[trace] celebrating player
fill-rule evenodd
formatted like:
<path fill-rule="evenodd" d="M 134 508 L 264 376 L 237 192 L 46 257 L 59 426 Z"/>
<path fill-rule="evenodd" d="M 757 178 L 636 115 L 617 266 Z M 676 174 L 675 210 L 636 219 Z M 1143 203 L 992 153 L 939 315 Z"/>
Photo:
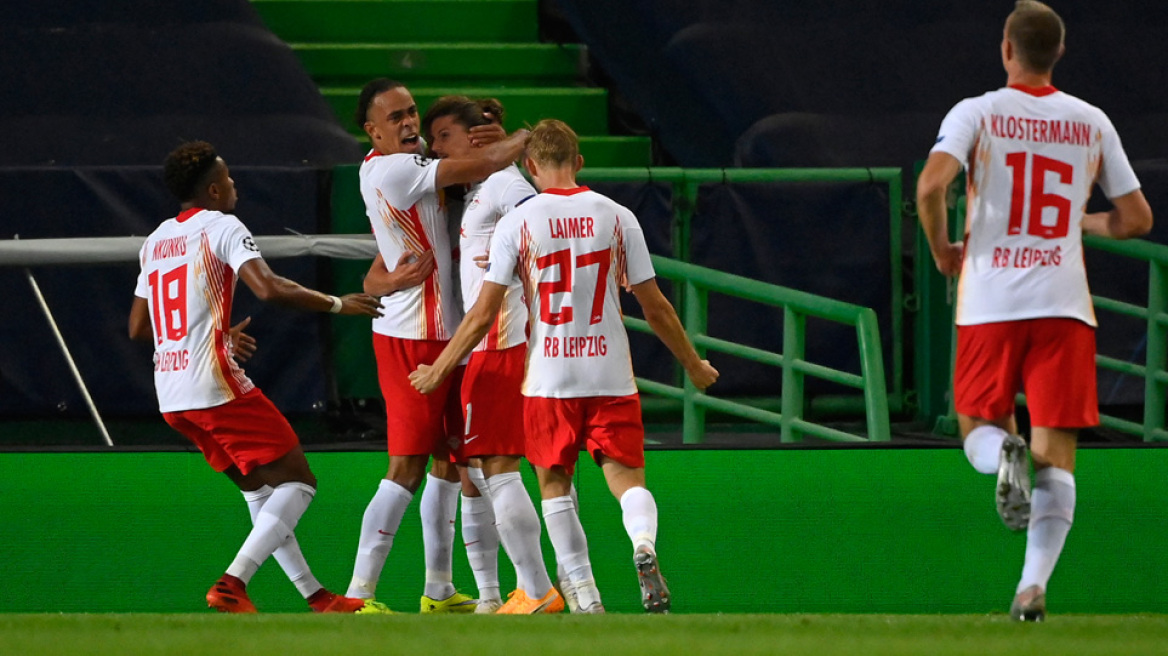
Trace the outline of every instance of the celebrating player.
<path fill-rule="evenodd" d="M 249 230 L 233 215 L 237 195 L 226 165 L 209 143 L 192 141 L 177 148 L 165 160 L 165 182 L 181 204 L 181 213 L 161 224 L 145 241 L 140 254 L 141 267 L 129 320 L 130 338 L 155 342 L 154 379 L 164 420 L 198 446 L 213 469 L 225 473 L 242 491 L 255 525 L 229 568 L 206 595 L 209 606 L 223 612 L 253 613 L 257 610 L 245 591 L 248 582 L 269 555 L 273 555 L 315 612 L 381 612 L 383 607 L 332 593 L 320 585 L 305 561 L 293 531 L 315 494 L 316 482 L 296 436 L 288 422 L 234 361 L 248 358 L 255 342 L 239 331 L 249 322 L 228 328 L 237 274 L 260 299 L 306 310 L 354 315 L 379 316 L 379 301 L 361 293 L 340 298 L 313 291 L 274 274 L 262 258 Z"/>
<path fill-rule="evenodd" d="M 644 608 L 650 612 L 667 612 L 672 602 L 656 557 L 657 507 L 645 485 L 643 431 L 639 401 L 630 364 L 628 340 L 621 321 L 618 288 L 628 286 L 641 305 L 650 326 L 682 364 L 694 385 L 703 390 L 715 381 L 719 373 L 696 353 L 670 304 L 657 287 L 644 236 L 633 213 L 605 197 L 576 184 L 575 177 L 583 163 L 575 133 L 563 122 L 545 119 L 531 131 L 524 164 L 542 193 L 502 218 L 491 242 L 489 267 L 477 301 L 440 357 L 431 366 L 421 365 L 409 378 L 417 390 L 428 393 L 439 389 L 461 360 L 489 331 L 516 274 L 524 286 L 529 312 L 528 364 L 523 384 L 526 455 L 536 469 L 543 499 L 543 514 L 558 559 L 567 569 L 583 613 L 603 613 L 604 608 L 592 574 L 586 538 L 569 490 L 580 447 L 584 446 L 602 468 L 611 491 L 621 504 L 625 528 L 632 542 Z"/>
<path fill-rule="evenodd" d="M 937 268 L 947 276 L 961 275 L 956 314 L 958 340 L 953 392 L 966 454 L 976 471 L 997 474 L 996 504 L 1003 521 L 1014 530 L 1028 526 L 1025 562 L 1010 613 L 1015 620 L 1040 621 L 1045 618 L 1045 591 L 1073 520 L 1076 499 L 1074 469 L 1078 430 L 1098 424 L 1095 361 L 1095 320 L 1084 267 L 1081 233 L 1121 239 L 1145 234 L 1152 227 L 1152 214 L 1111 122 L 1101 110 L 1050 86 L 1053 67 L 1064 51 L 1064 26 L 1060 17 L 1044 3 L 1021 0 L 1006 21 L 1000 49 L 1008 87 L 960 102 L 948 114 L 918 182 L 918 210 Z M 968 209 L 965 243 L 949 243 L 945 199 L 946 189 L 963 167 L 967 175 Z M 1031 448 L 1035 470 L 1033 496 L 1025 441 L 1015 433 L 1014 398 L 1020 387 L 1025 391 L 1032 424 Z M 1114 205 L 1109 212 L 1083 214 L 1095 181 Z"/>
<path fill-rule="evenodd" d="M 552 586 L 540 552 L 540 519 L 523 485 L 518 467 L 524 451 L 521 386 L 525 364 L 527 312 L 519 282 L 515 280 L 505 294 L 502 309 L 484 339 L 473 350 L 460 387 L 465 425 L 458 456 L 471 465 L 466 469 L 481 496 L 463 495 L 463 530 L 472 567 L 480 581 L 480 601 L 476 612 L 510 614 L 554 613 L 563 610 L 564 601 Z M 460 280 L 464 305 L 468 311 L 476 299 L 486 274 L 478 260 L 486 256 L 499 218 L 536 193 L 514 164 L 468 187 L 460 231 Z M 476 126 L 503 122 L 504 108 L 495 100 L 474 101 L 461 96 L 444 96 L 426 111 L 422 127 L 437 157 L 467 158 L 474 152 L 469 130 Z M 520 584 L 505 605 L 500 602 L 497 569 L 497 543 L 500 538 L 515 567 Z M 499 527 L 494 544 L 489 543 L 490 532 L 481 530 L 482 517 Z"/>
<path fill-rule="evenodd" d="M 421 396 L 408 383 L 406 374 L 438 357 L 462 311 L 456 301 L 443 187 L 481 180 L 512 163 L 522 152 L 525 130 L 477 151 L 474 158 L 437 160 L 424 157 L 417 107 L 409 91 L 399 83 L 382 78 L 370 82 L 362 89 L 355 118 L 371 139 L 373 148 L 360 169 L 361 190 L 383 262 L 396 264 L 379 286 L 386 312 L 372 323 L 381 389 L 386 401 L 389 469 L 364 515 L 349 596 L 371 599 L 402 517 L 424 476 L 431 454 L 436 460 L 421 503 L 427 579 L 421 602 L 421 612 L 472 612 L 476 606 L 473 599 L 456 591 L 452 581 L 452 544 L 459 489 L 458 474 L 450 462 L 447 425 L 462 427 L 458 393 L 449 382 L 429 398 Z"/>

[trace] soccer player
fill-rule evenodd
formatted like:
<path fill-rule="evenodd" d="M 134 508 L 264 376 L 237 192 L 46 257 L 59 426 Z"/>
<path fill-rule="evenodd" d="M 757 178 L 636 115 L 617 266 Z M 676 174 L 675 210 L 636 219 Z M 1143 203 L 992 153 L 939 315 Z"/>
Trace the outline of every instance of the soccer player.
<path fill-rule="evenodd" d="M 364 514 L 349 596 L 372 599 L 401 518 L 421 483 L 432 454 L 435 463 L 420 502 L 426 563 L 426 583 L 420 606 L 422 612 L 474 612 L 475 600 L 456 591 L 452 581 L 452 543 L 459 491 L 458 472 L 450 462 L 447 425 L 462 427 L 458 390 L 448 383 L 430 397 L 420 396 L 408 383 L 407 375 L 420 364 L 430 363 L 441 352 L 462 312 L 457 302 L 443 188 L 480 180 L 511 164 L 522 152 L 526 130 L 478 150 L 472 159 L 430 159 L 424 155 L 417 107 L 409 91 L 399 83 L 381 77 L 368 83 L 361 92 L 355 118 L 369 136 L 373 147 L 360 168 L 361 190 L 383 262 L 396 265 L 379 284 L 385 314 L 373 321 L 374 343 L 382 392 L 386 402 L 389 469 Z"/>
<path fill-rule="evenodd" d="M 959 103 L 947 114 L 917 185 L 918 210 L 936 265 L 945 276 L 960 276 L 956 313 L 958 338 L 953 394 L 967 458 L 979 473 L 997 473 L 996 506 L 1005 524 L 1014 530 L 1028 527 L 1024 568 L 1009 614 L 1016 620 L 1041 621 L 1045 616 L 1045 591 L 1073 520 L 1076 498 L 1074 468 L 1078 430 L 1098 424 L 1095 359 L 1095 318 L 1086 279 L 1081 233 L 1121 239 L 1148 233 L 1153 217 L 1112 124 L 1102 111 L 1051 86 L 1053 67 L 1064 51 L 1064 26 L 1060 17 L 1044 3 L 1022 0 L 1006 20 L 1000 49 L 1008 86 Z M 945 199 L 947 188 L 962 168 L 966 169 L 968 206 L 965 242 L 949 243 Z M 1026 442 L 1017 434 L 1013 398 L 1020 388 L 1025 391 L 1032 424 L 1030 448 L 1035 471 L 1032 497 Z M 1096 181 L 1114 206 L 1109 212 L 1085 214 L 1084 209 Z"/>
<path fill-rule="evenodd" d="M 650 612 L 667 612 L 672 601 L 659 568 L 656 550 L 657 507 L 645 484 L 642 418 L 631 365 L 627 336 L 621 321 L 618 287 L 627 286 L 642 306 L 647 323 L 680 361 L 696 388 L 705 389 L 717 379 L 719 373 L 696 353 L 672 307 L 657 286 L 643 233 L 632 211 L 576 183 L 575 176 L 583 164 L 575 133 L 560 120 L 543 120 L 531 131 L 524 164 L 541 193 L 502 218 L 491 242 L 488 270 L 477 300 L 445 350 L 431 366 L 421 365 L 410 376 L 411 383 L 424 394 L 438 390 L 460 361 L 488 333 L 516 274 L 523 284 L 529 312 L 528 364 L 523 384 L 526 455 L 536 469 L 543 500 L 543 515 L 558 559 L 569 572 L 582 613 L 605 612 L 592 573 L 586 538 L 569 490 L 580 447 L 586 448 L 603 471 L 611 491 L 621 504 L 625 528 L 632 542 L 644 609 Z"/>
<path fill-rule="evenodd" d="M 463 530 L 472 567 L 480 586 L 478 613 L 525 614 L 561 612 L 565 603 L 551 583 L 540 551 L 540 519 L 523 485 L 519 468 L 525 447 L 522 416 L 523 398 L 520 391 L 526 358 L 527 312 L 519 282 L 514 280 L 504 296 L 503 307 L 488 332 L 472 352 L 460 387 L 465 427 L 458 452 L 479 495 L 463 493 Z M 460 230 L 460 280 L 464 306 L 468 311 L 478 296 L 485 274 L 478 261 L 486 256 L 499 219 L 536 193 L 514 164 L 468 186 Z M 495 100 L 473 101 L 463 96 L 449 96 L 438 99 L 427 111 L 423 119 L 423 130 L 435 155 L 444 158 L 470 158 L 475 148 L 470 139 L 470 128 L 491 123 L 502 125 L 505 109 Z M 500 539 L 516 569 L 519 586 L 504 605 L 500 599 L 497 569 L 497 546 Z M 497 526 L 497 533 L 484 529 L 486 522 Z"/>
<path fill-rule="evenodd" d="M 165 159 L 165 183 L 181 204 L 181 213 L 161 224 L 145 241 L 140 254 L 141 270 L 129 319 L 130 338 L 154 341 L 154 379 L 164 420 L 198 446 L 213 469 L 224 473 L 241 489 L 255 525 L 231 565 L 205 596 L 209 606 L 223 612 L 256 613 L 245 589 L 248 582 L 269 555 L 273 555 L 315 612 L 379 612 L 382 607 L 328 592 L 311 573 L 293 532 L 315 493 L 316 482 L 296 436 L 285 418 L 236 364 L 233 349 L 241 348 L 237 358 L 244 361 L 254 349 L 254 340 L 239 332 L 250 320 L 228 328 L 237 275 L 260 299 L 306 310 L 354 315 L 378 316 L 380 302 L 362 293 L 339 298 L 314 291 L 274 274 L 262 258 L 249 230 L 232 214 L 238 197 L 227 167 L 210 144 L 194 141 L 180 146 Z"/>

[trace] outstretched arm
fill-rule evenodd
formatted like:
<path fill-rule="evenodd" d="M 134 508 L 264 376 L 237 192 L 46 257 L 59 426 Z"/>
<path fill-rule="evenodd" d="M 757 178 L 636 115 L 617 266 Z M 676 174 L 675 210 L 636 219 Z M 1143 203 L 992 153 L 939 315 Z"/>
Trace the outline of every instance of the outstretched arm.
<path fill-rule="evenodd" d="M 311 311 L 330 312 L 347 315 L 381 316 L 380 312 L 381 306 L 379 300 L 365 294 L 351 294 L 338 298 L 308 288 L 274 273 L 261 257 L 246 261 L 239 269 L 239 276 L 260 300 Z M 341 306 L 335 307 L 334 301 L 339 302 Z"/>
<path fill-rule="evenodd" d="M 693 384 L 700 390 L 705 390 L 717 380 L 719 373 L 707 360 L 701 359 L 688 337 L 671 303 L 661 292 L 654 277 L 632 286 L 631 290 L 643 309 L 645 319 L 653 331 L 669 349 L 682 365 Z"/>
<path fill-rule="evenodd" d="M 485 280 L 474 305 L 463 319 L 453 337 L 432 365 L 420 365 L 409 377 L 412 385 L 421 393 L 428 394 L 434 391 L 485 336 L 501 307 L 507 286 Z"/>
<path fill-rule="evenodd" d="M 1082 224 L 1082 230 L 1088 234 L 1117 239 L 1124 239 L 1142 236 L 1151 230 L 1153 222 L 1152 211 L 1141 190 L 1138 189 L 1125 195 L 1112 199 L 1113 209 L 1107 212 L 1094 213 L 1085 215 Z"/>
<path fill-rule="evenodd" d="M 961 162 L 948 153 L 937 151 L 930 155 L 918 179 L 917 186 L 917 209 L 920 221 L 938 270 L 946 276 L 957 276 L 960 272 L 963 253 L 962 242 L 949 242 L 946 197 L 948 188 L 961 169 Z"/>

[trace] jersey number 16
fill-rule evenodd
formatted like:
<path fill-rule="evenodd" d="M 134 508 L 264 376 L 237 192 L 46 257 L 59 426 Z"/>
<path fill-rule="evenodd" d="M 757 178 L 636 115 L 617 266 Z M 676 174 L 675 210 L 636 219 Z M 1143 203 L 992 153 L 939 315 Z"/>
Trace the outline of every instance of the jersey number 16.
<path fill-rule="evenodd" d="M 1025 152 L 1014 152 L 1006 154 L 1006 165 L 1012 169 L 1012 191 L 1008 229 L 1008 235 L 1022 234 L 1024 206 L 1026 202 L 1026 176 L 1028 167 L 1031 175 L 1027 234 L 1047 239 L 1055 239 L 1068 236 L 1071 207 L 1070 198 L 1046 192 L 1045 186 L 1048 172 L 1057 175 L 1060 183 L 1068 185 L 1072 184 L 1074 169 L 1071 164 L 1044 156 Z M 1056 217 L 1053 226 L 1042 223 L 1043 210 L 1049 207 L 1056 209 Z"/>

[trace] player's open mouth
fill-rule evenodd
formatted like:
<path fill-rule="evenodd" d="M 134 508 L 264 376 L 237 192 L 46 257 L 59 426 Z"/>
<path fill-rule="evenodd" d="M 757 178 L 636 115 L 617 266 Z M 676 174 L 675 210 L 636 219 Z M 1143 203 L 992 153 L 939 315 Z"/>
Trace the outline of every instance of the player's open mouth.
<path fill-rule="evenodd" d="M 417 135 L 413 135 L 413 136 L 402 139 L 402 144 L 409 146 L 413 146 L 418 144 L 420 137 Z"/>

